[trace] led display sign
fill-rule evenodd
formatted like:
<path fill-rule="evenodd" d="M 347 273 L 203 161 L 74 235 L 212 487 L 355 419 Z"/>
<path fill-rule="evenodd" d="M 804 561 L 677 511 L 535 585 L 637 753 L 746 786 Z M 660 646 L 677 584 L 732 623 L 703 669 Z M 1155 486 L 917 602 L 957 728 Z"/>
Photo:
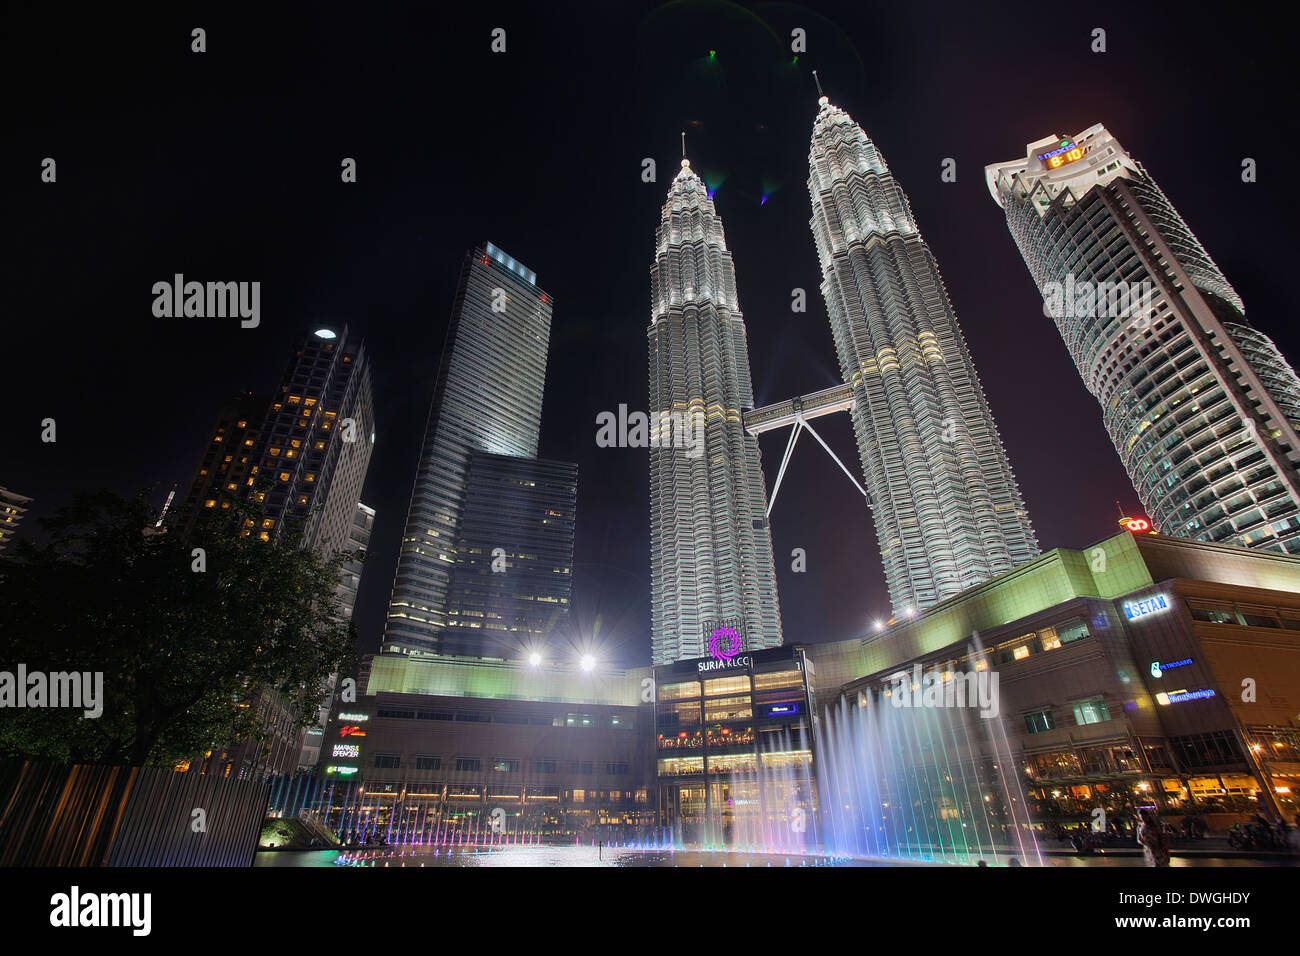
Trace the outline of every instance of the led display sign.
<path fill-rule="evenodd" d="M 1178 668 L 1192 664 L 1193 660 L 1189 658 L 1166 663 L 1156 662 L 1152 662 L 1150 666 L 1150 673 L 1153 678 L 1158 678 L 1162 677 L 1164 671 Z"/>
<path fill-rule="evenodd" d="M 778 717 L 792 715 L 797 715 L 800 711 L 800 705 L 797 703 L 783 703 L 777 704 L 763 705 L 761 709 L 763 717 Z"/>
<path fill-rule="evenodd" d="M 350 776 L 358 773 L 360 768 L 349 766 L 341 766 L 331 765 L 326 768 L 326 774 L 337 774 L 343 776 Z"/>
<path fill-rule="evenodd" d="M 1165 705 L 1195 700 L 1211 698 L 1215 696 L 1215 691 L 1211 689 L 1200 689 L 1193 691 L 1184 690 L 1156 694 L 1157 700 L 1160 704 Z"/>
<path fill-rule="evenodd" d="M 1122 607 L 1128 619 L 1133 620 L 1169 609 L 1169 603 L 1167 597 L 1162 594 L 1156 594 L 1149 598 L 1141 601 L 1125 601 Z"/>
<path fill-rule="evenodd" d="M 1056 148 L 1041 154 L 1037 154 L 1038 159 L 1051 169 L 1055 169 L 1061 166 L 1081 159 L 1083 155 L 1083 150 L 1071 141 L 1062 140 Z"/>

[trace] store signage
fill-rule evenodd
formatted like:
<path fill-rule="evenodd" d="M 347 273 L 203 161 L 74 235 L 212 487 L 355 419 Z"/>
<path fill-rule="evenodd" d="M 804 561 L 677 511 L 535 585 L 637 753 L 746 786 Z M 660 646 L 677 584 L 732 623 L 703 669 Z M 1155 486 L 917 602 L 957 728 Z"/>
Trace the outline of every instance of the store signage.
<path fill-rule="evenodd" d="M 1193 660 L 1189 658 L 1166 663 L 1152 662 L 1150 666 L 1150 673 L 1153 678 L 1158 678 L 1162 677 L 1164 671 L 1178 668 L 1192 664 Z"/>
<path fill-rule="evenodd" d="M 326 769 L 326 774 L 337 774 L 341 776 L 350 776 L 359 772 L 360 767 L 330 765 Z"/>
<path fill-rule="evenodd" d="M 1133 620 L 1169 609 L 1168 598 L 1162 594 L 1156 594 L 1149 598 L 1141 601 L 1127 601 L 1122 605 L 1128 619 Z"/>
<path fill-rule="evenodd" d="M 331 756 L 335 758 L 358 758 L 360 755 L 360 746 L 352 744 L 335 744 L 332 750 Z"/>
<path fill-rule="evenodd" d="M 341 713 L 337 714 L 339 720 L 347 721 L 353 723 L 361 723 L 369 720 L 371 716 L 361 713 Z"/>
<path fill-rule="evenodd" d="M 746 654 L 729 659 L 722 659 L 702 660 L 697 663 L 698 672 L 703 673 L 726 670 L 745 669 L 752 666 L 751 658 Z"/>
<path fill-rule="evenodd" d="M 1059 147 L 1041 154 L 1037 154 L 1037 158 L 1050 168 L 1057 168 L 1067 163 L 1076 161 L 1082 158 L 1083 150 L 1074 143 L 1067 140 L 1062 140 Z"/>
<path fill-rule="evenodd" d="M 1160 693 L 1156 695 L 1158 702 L 1163 705 L 1210 698 L 1215 696 L 1215 691 L 1211 689 L 1199 689 L 1194 691 L 1181 690 L 1167 693 Z"/>
<path fill-rule="evenodd" d="M 800 711 L 800 707 L 798 703 L 785 703 L 779 704 L 763 705 L 762 710 L 765 717 L 774 717 L 792 715 L 797 715 Z"/>
<path fill-rule="evenodd" d="M 340 737 L 364 737 L 368 734 L 360 728 L 354 725 L 343 725 L 339 730 Z"/>
<path fill-rule="evenodd" d="M 1119 523 L 1131 532 L 1138 533 L 1150 531 L 1151 527 L 1149 520 L 1138 517 L 1128 517 L 1120 519 Z"/>

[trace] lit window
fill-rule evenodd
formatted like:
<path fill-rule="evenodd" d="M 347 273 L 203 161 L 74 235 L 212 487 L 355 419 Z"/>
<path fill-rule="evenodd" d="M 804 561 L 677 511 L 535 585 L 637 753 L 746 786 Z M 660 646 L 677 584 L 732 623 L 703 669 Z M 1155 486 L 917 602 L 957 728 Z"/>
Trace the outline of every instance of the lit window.
<path fill-rule="evenodd" d="M 286 471 L 279 472 L 279 480 L 282 481 L 286 481 L 286 482 L 290 480 L 290 473 Z"/>
<path fill-rule="evenodd" d="M 291 439 L 290 444 L 292 448 L 297 449 L 301 448 L 301 440 L 297 439 Z"/>
<path fill-rule="evenodd" d="M 242 428 L 247 427 L 247 421 L 237 421 L 237 427 Z"/>
<path fill-rule="evenodd" d="M 314 446 L 315 450 L 319 451 L 325 449 L 325 441 L 317 441 Z"/>
<path fill-rule="evenodd" d="M 304 480 L 308 482 L 314 482 L 315 478 L 315 473 L 306 473 Z"/>
<path fill-rule="evenodd" d="M 222 436 L 219 435 L 214 437 L 214 442 L 222 442 L 223 440 Z"/>
<path fill-rule="evenodd" d="M 269 529 L 274 527 L 275 523 L 274 519 L 267 518 L 262 521 L 261 526 L 265 529 Z"/>
<path fill-rule="evenodd" d="M 281 452 L 281 449 L 277 447 L 272 447 L 274 448 L 269 449 L 269 454 L 273 456 L 279 456 Z"/>
<path fill-rule="evenodd" d="M 231 491 L 237 491 L 238 487 L 237 483 L 232 482 L 227 484 L 227 489 Z"/>
<path fill-rule="evenodd" d="M 1024 645 L 1020 645 L 1014 649 L 1014 660 L 1020 660 L 1026 658 L 1030 653 L 1028 646 Z"/>
<path fill-rule="evenodd" d="M 303 403 L 305 407 L 309 408 L 315 406 L 317 402 L 317 399 L 311 398 L 306 398 Z"/>
<path fill-rule="evenodd" d="M 209 499 L 205 501 L 204 508 L 210 508 L 215 507 L 216 503 L 215 499 Z"/>
<path fill-rule="evenodd" d="M 252 446 L 254 443 L 253 439 L 245 439 L 244 444 L 246 446 Z"/>
<path fill-rule="evenodd" d="M 263 530 L 259 535 L 260 540 L 269 542 L 269 532 Z"/>
<path fill-rule="evenodd" d="M 299 404 L 301 401 L 301 397 L 294 395 L 289 395 L 287 400 L 288 404 L 293 405 Z"/>
<path fill-rule="evenodd" d="M 265 492 L 257 492 L 254 496 L 255 500 L 259 503 L 263 502 L 265 498 Z"/>

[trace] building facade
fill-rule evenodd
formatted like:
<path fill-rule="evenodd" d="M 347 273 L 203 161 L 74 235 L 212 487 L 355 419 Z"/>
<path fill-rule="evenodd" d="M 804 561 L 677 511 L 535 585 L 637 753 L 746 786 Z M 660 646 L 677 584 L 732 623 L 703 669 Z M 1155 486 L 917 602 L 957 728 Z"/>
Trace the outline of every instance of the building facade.
<path fill-rule="evenodd" d="M 1300 554 L 1300 379 L 1268 337 L 1250 325 L 1240 297 L 1149 174 L 1100 123 L 1075 135 L 1050 137 L 1027 145 L 1025 158 L 986 167 L 989 190 L 1003 210 L 1012 235 L 1085 384 L 1101 406 L 1105 427 L 1155 528 L 1164 534 Z"/>
<path fill-rule="evenodd" d="M 269 404 L 267 400 L 249 393 L 236 393 L 223 403 L 186 492 L 167 512 L 164 522 L 169 532 L 188 539 L 201 519 L 214 510 L 228 510 L 232 503 L 248 496 L 252 476 L 257 473 L 259 440 Z"/>
<path fill-rule="evenodd" d="M 572 463 L 475 452 L 471 454 L 448 600 L 447 626 L 440 639 L 443 654 L 524 660 L 533 652 L 544 654 L 551 641 L 569 638 L 577 490 L 577 465 Z"/>
<path fill-rule="evenodd" d="M 822 271 L 821 285 L 844 381 L 853 388 L 852 418 L 894 615 L 923 609 L 1035 557 L 1040 552 L 1027 511 L 936 262 L 919 231 L 907 199 L 877 147 L 848 114 L 822 96 L 811 139 L 808 186 L 812 203 L 811 226 Z"/>
<path fill-rule="evenodd" d="M 743 649 L 757 650 L 781 644 L 781 623 L 758 439 L 745 432 L 741 412 L 754 406 L 745 326 L 737 297 L 735 271 L 719 217 L 705 184 L 684 159 L 663 206 L 651 276 L 651 319 L 648 331 L 649 348 L 652 661 L 657 664 L 705 655 L 713 635 L 722 630 L 739 635 Z"/>
<path fill-rule="evenodd" d="M 0 488 L 0 551 L 4 551 L 11 545 L 15 538 L 20 524 L 33 499 L 10 491 L 4 488 Z"/>
<path fill-rule="evenodd" d="M 447 601 L 457 557 L 457 541 L 471 456 L 474 451 L 532 459 L 537 453 L 553 301 L 536 283 L 536 274 L 489 242 L 467 253 L 452 309 L 398 561 L 385 630 L 384 647 L 409 653 L 435 653 L 441 651 L 441 633 L 447 624 Z"/>
<path fill-rule="evenodd" d="M 345 839 L 382 837 L 382 842 L 436 844 L 627 840 L 650 837 L 655 815 L 651 737 L 653 707 L 644 691 L 649 669 L 592 673 L 556 665 L 531 667 L 517 663 L 386 653 L 373 658 L 364 694 L 356 704 L 338 704 L 327 729 L 319 770 L 326 785 L 319 816 Z"/>

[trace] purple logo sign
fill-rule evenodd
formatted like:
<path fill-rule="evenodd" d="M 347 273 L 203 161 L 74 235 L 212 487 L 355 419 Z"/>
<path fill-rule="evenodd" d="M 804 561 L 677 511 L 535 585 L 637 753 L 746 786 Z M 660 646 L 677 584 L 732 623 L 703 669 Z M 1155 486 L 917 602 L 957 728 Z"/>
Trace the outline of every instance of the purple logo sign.
<path fill-rule="evenodd" d="M 714 630 L 710 635 L 708 643 L 709 654 L 715 659 L 722 661 L 729 661 L 736 657 L 741 648 L 741 639 L 739 635 L 734 629 L 727 627 L 721 627 Z"/>

